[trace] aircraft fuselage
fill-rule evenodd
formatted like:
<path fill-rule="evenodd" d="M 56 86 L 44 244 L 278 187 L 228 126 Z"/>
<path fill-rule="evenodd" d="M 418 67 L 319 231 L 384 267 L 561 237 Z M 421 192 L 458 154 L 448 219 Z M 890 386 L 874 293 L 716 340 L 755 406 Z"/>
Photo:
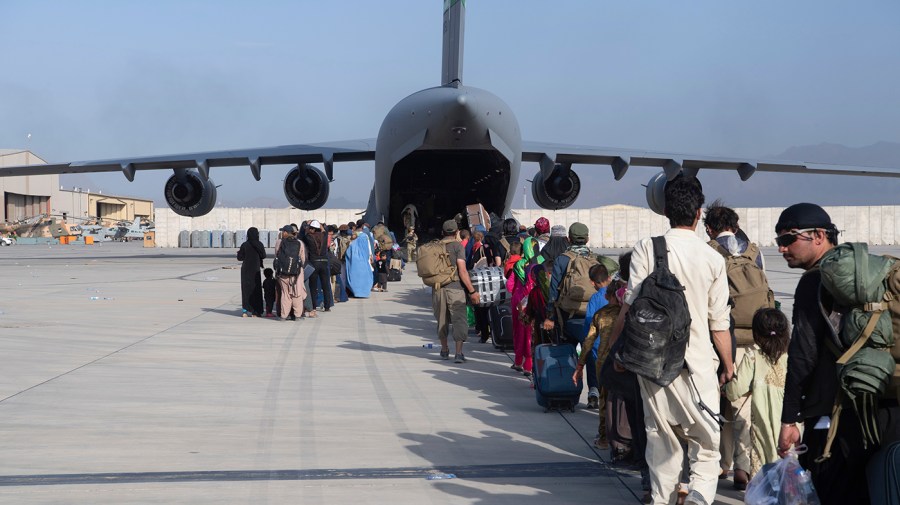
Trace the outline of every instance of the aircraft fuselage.
<path fill-rule="evenodd" d="M 464 205 L 481 202 L 487 210 L 500 216 L 508 215 L 515 193 L 521 162 L 521 135 L 516 118 L 509 106 L 495 95 L 484 90 L 455 84 L 424 89 L 403 99 L 387 114 L 379 131 L 375 156 L 375 206 L 379 215 L 383 216 L 391 229 L 402 230 L 401 210 L 408 204 L 414 204 L 419 212 L 420 230 L 436 234 L 442 221 L 464 212 Z"/>

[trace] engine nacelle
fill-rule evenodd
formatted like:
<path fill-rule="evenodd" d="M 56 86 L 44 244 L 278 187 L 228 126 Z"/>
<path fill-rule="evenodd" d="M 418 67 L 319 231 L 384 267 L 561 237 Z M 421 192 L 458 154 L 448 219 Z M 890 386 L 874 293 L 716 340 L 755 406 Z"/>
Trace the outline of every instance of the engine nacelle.
<path fill-rule="evenodd" d="M 649 208 L 654 212 L 660 215 L 664 215 L 665 207 L 665 186 L 668 180 L 664 172 L 660 172 L 652 177 L 651 178 L 646 186 L 646 197 Z"/>
<path fill-rule="evenodd" d="M 297 166 L 290 170 L 284 180 L 284 194 L 288 201 L 293 207 L 303 210 L 314 210 L 323 206 L 328 199 L 330 187 L 328 179 L 322 171 L 312 165 L 306 164 L 302 166 Z"/>
<path fill-rule="evenodd" d="M 186 171 L 181 174 L 176 174 L 169 178 L 164 187 L 164 196 L 169 207 L 178 215 L 189 217 L 198 217 L 209 213 L 213 208 L 217 200 L 217 193 L 215 183 L 210 179 L 204 180 L 197 171 Z"/>
<path fill-rule="evenodd" d="M 532 195 L 535 202 L 544 209 L 555 210 L 568 208 L 573 204 L 579 195 L 581 187 L 580 179 L 576 173 L 570 169 L 557 165 L 551 173 L 546 182 L 541 172 L 537 173 L 532 182 Z"/>

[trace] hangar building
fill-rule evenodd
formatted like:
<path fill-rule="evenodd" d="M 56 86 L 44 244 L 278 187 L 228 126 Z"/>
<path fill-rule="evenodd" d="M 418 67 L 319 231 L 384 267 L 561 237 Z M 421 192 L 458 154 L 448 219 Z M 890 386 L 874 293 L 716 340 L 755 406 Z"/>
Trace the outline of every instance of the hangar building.
<path fill-rule="evenodd" d="M 133 221 L 136 217 L 154 221 L 154 202 L 148 199 L 111 195 L 83 188 L 63 189 L 59 184 L 59 175 L 35 175 L 16 177 L 0 177 L 0 196 L 2 196 L 2 208 L 0 208 L 0 221 L 19 221 L 43 214 L 57 216 L 65 215 L 78 225 L 78 220 L 98 218 L 107 226 L 119 221 Z M 45 160 L 27 150 L 17 149 L 0 149 L 0 167 L 36 164 L 46 164 Z"/>

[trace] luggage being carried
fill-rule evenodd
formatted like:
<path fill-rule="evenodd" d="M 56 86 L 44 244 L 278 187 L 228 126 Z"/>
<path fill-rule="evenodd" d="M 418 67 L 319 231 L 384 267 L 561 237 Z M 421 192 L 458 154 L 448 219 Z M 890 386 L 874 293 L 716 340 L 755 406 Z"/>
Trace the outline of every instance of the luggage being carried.
<path fill-rule="evenodd" d="M 512 349 L 514 345 L 513 340 L 513 332 L 511 308 L 508 304 L 497 304 L 488 308 L 488 317 L 492 342 L 494 347 L 499 350 L 503 350 Z"/>
<path fill-rule="evenodd" d="M 606 412 L 606 430 L 607 440 L 609 444 L 610 456 L 612 462 L 621 462 L 630 459 L 632 455 L 632 433 L 625 406 L 625 400 L 621 395 L 613 394 L 609 394 L 607 399 Z"/>
<path fill-rule="evenodd" d="M 578 403 L 583 389 L 583 384 L 580 380 L 577 385 L 572 380 L 578 361 L 575 347 L 569 344 L 541 344 L 534 349 L 534 380 L 535 392 L 537 403 L 546 411 L 567 409 L 574 412 L 575 407 Z M 558 341 L 558 337 L 553 337 L 552 341 Z"/>
<path fill-rule="evenodd" d="M 746 251 L 736 256 L 731 254 L 714 239 L 707 243 L 725 258 L 729 289 L 729 296 L 732 303 L 731 314 L 734 320 L 736 343 L 743 346 L 753 345 L 752 328 L 752 322 L 753 316 L 758 309 L 767 307 L 771 308 L 775 307 L 774 293 L 770 288 L 765 274 L 756 261 L 760 253 L 759 248 L 751 242 Z"/>
<path fill-rule="evenodd" d="M 392 258 L 390 262 L 390 267 L 387 273 L 387 281 L 391 282 L 402 281 L 402 262 L 400 259 Z"/>
<path fill-rule="evenodd" d="M 568 314 L 570 318 L 585 317 L 588 303 L 591 297 L 597 292 L 591 281 L 589 272 L 592 267 L 599 263 L 595 257 L 586 257 L 575 253 L 570 250 L 562 254 L 570 259 L 565 275 L 561 281 L 556 306 L 561 310 Z"/>
<path fill-rule="evenodd" d="M 503 274 L 503 268 L 499 266 L 487 267 L 477 268 L 469 272 L 470 279 L 475 290 L 479 293 L 480 299 L 478 306 L 483 307 L 488 307 L 502 303 L 507 299 L 506 280 Z"/>
<path fill-rule="evenodd" d="M 419 247 L 417 251 L 417 259 L 416 263 L 418 276 L 422 278 L 425 285 L 437 289 L 458 280 L 456 266 L 451 262 L 449 254 L 446 248 L 447 240 L 435 240 Z"/>
<path fill-rule="evenodd" d="M 877 422 L 877 405 L 883 396 L 900 399 L 900 339 L 896 338 L 900 330 L 900 259 L 869 254 L 866 243 L 843 243 L 825 254 L 819 263 L 822 287 L 833 297 L 836 308 L 844 310 L 839 333 L 825 342 L 837 357 L 837 365 L 839 388 L 832 413 L 831 426 L 821 461 L 828 458 L 845 398 L 853 407 L 862 427 L 864 447 L 879 444 L 881 435 Z"/>
<path fill-rule="evenodd" d="M 299 275 L 301 264 L 300 251 L 301 253 L 301 245 L 300 241 L 293 237 L 286 237 L 281 243 L 273 262 L 273 269 L 276 276 L 295 276 Z"/>
<path fill-rule="evenodd" d="M 690 333 L 691 318 L 684 293 L 685 289 L 668 268 L 666 240 L 663 236 L 652 238 L 654 257 L 654 270 L 641 282 L 640 293 L 628 310 L 620 339 L 624 339 L 616 358 L 624 368 L 653 382 L 662 387 L 668 386 L 680 373 L 683 367 L 686 348 Z"/>

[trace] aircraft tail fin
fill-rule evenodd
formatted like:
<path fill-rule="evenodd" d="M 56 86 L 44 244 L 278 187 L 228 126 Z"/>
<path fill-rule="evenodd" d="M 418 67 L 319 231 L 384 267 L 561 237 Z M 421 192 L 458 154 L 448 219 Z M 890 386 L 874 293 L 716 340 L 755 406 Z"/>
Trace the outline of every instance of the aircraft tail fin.
<path fill-rule="evenodd" d="M 444 0 L 443 31 L 442 85 L 461 84 L 462 79 L 465 14 L 465 0 Z"/>

